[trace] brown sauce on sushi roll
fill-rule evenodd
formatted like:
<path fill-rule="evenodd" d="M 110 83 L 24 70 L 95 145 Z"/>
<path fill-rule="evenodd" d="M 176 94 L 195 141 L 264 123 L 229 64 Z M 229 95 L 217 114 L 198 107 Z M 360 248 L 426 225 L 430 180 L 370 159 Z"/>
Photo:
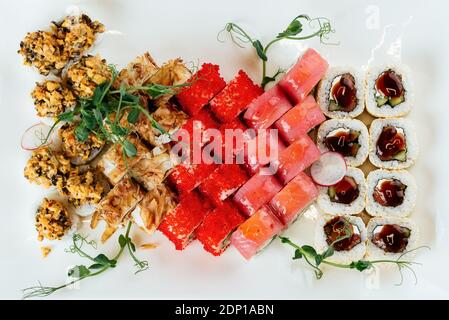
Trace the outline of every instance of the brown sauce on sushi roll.
<path fill-rule="evenodd" d="M 400 181 L 396 179 L 383 179 L 379 180 L 374 190 L 373 196 L 376 202 L 383 206 L 396 207 L 402 204 L 405 196 L 404 192 L 407 187 Z"/>
<path fill-rule="evenodd" d="M 356 95 L 357 91 L 355 84 L 355 79 L 350 73 L 346 73 L 338 76 L 333 80 L 330 93 L 329 104 L 329 111 L 340 111 L 351 112 L 356 108 L 357 104 L 357 99 Z"/>
<path fill-rule="evenodd" d="M 372 243 L 378 247 L 386 252 L 393 253 L 399 253 L 404 252 L 408 244 L 409 239 L 411 234 L 411 230 L 405 227 L 400 226 L 395 224 L 386 224 L 378 226 L 373 230 Z"/>
<path fill-rule="evenodd" d="M 361 243 L 360 231 L 357 226 L 351 224 L 348 220 L 341 216 L 337 216 L 332 219 L 325 224 L 323 228 L 326 236 L 326 241 L 328 245 L 332 245 L 336 251 L 348 251 L 355 247 L 357 244 Z"/>
<path fill-rule="evenodd" d="M 345 176 L 341 181 L 334 185 L 328 188 L 328 194 L 331 202 L 346 204 L 351 204 L 355 200 L 356 200 L 359 195 L 359 188 L 354 178 L 347 176 Z"/>
<path fill-rule="evenodd" d="M 387 104 L 393 107 L 405 101 L 404 96 L 405 92 L 404 87 L 402 81 L 402 77 L 392 70 L 390 69 L 380 74 L 375 83 L 376 95 L 376 100 L 378 107 L 380 107 Z"/>
<path fill-rule="evenodd" d="M 348 129 L 344 129 L 340 128 L 330 132 L 324 140 L 324 143 L 328 150 L 332 151 L 337 152 L 346 157 L 355 157 L 357 154 L 360 147 L 359 140 L 360 132 L 354 130 Z"/>
<path fill-rule="evenodd" d="M 376 148 L 376 153 L 379 158 L 383 161 L 392 161 L 390 160 L 406 161 L 406 154 L 407 150 L 404 132 L 401 128 L 397 128 L 389 125 L 384 127 L 377 141 Z"/>

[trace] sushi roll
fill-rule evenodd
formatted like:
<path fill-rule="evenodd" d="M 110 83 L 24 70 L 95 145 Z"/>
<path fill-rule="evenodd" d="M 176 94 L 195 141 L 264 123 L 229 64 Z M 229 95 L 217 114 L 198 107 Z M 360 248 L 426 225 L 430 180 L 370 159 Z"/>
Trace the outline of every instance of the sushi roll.
<path fill-rule="evenodd" d="M 364 110 L 364 99 L 365 95 L 364 90 L 364 79 L 362 75 L 352 67 L 333 67 L 328 70 L 325 77 L 321 80 L 316 93 L 318 103 L 325 115 L 331 118 L 341 119 L 342 118 L 354 118 L 360 115 Z"/>
<path fill-rule="evenodd" d="M 243 116 L 246 123 L 249 127 L 256 129 L 267 129 L 277 120 L 292 107 L 288 99 L 279 86 L 275 86 L 251 102 Z"/>
<path fill-rule="evenodd" d="M 316 225 L 315 236 L 315 245 L 318 253 L 322 253 L 327 250 L 330 245 L 332 245 L 335 253 L 326 260 L 338 263 L 348 263 L 362 259 L 366 252 L 366 247 L 367 233 L 365 225 L 362 219 L 356 216 L 324 216 L 319 219 Z"/>
<path fill-rule="evenodd" d="M 267 246 L 282 229 L 283 228 L 282 224 L 278 221 L 269 208 L 264 206 L 260 209 L 237 228 L 237 230 L 232 234 L 231 241 L 232 245 L 239 251 L 244 258 L 248 260 Z"/>
<path fill-rule="evenodd" d="M 313 141 L 309 136 L 305 135 L 299 138 L 280 153 L 278 160 L 274 162 L 276 167 L 278 168 L 277 174 L 282 182 L 286 184 L 301 172 L 307 168 L 320 157 L 320 152 Z"/>
<path fill-rule="evenodd" d="M 297 176 L 284 187 L 279 193 L 275 195 L 269 203 L 270 208 L 272 209 L 276 216 L 284 225 L 288 225 L 297 219 L 298 215 L 312 203 L 318 196 L 318 189 L 309 176 L 302 172 L 300 172 Z"/>
<path fill-rule="evenodd" d="M 216 256 L 221 255 L 229 245 L 231 241 L 231 235 L 238 226 L 246 220 L 233 205 L 231 201 L 225 201 L 222 205 L 211 211 L 206 217 L 196 232 L 197 238 L 203 245 L 204 249 Z"/>
<path fill-rule="evenodd" d="M 136 147 L 137 151 L 136 156 L 132 157 L 124 157 L 124 152 L 122 146 L 118 143 L 110 147 L 100 159 L 98 163 L 98 167 L 103 174 L 108 178 L 109 182 L 113 185 L 117 184 L 126 174 L 128 172 L 128 168 L 133 166 L 143 158 L 146 157 L 148 158 L 151 157 L 151 153 L 148 149 L 139 138 L 132 134 L 126 138 Z"/>
<path fill-rule="evenodd" d="M 313 97 L 310 95 L 305 98 L 305 100 L 291 109 L 278 120 L 276 121 L 274 125 L 279 131 L 280 136 L 288 143 L 292 143 L 303 135 L 307 134 L 311 129 L 325 121 L 326 119 L 323 113 Z"/>
<path fill-rule="evenodd" d="M 177 203 L 174 195 L 164 184 L 160 184 L 146 193 L 142 200 L 130 214 L 133 221 L 143 230 L 149 235 L 153 234 L 160 224 L 165 214 L 173 210 Z"/>
<path fill-rule="evenodd" d="M 244 71 L 240 70 L 237 76 L 227 84 L 225 88 L 210 101 L 211 110 L 220 121 L 226 123 L 234 120 L 254 99 L 263 94 L 262 88 L 254 83 Z"/>
<path fill-rule="evenodd" d="M 322 153 L 329 151 L 339 152 L 345 158 L 347 165 L 356 167 L 363 164 L 368 157 L 369 149 L 369 134 L 365 124 L 359 120 L 355 119 L 332 119 L 324 122 L 318 129 L 317 142 L 318 147 Z"/>
<path fill-rule="evenodd" d="M 201 183 L 198 189 L 200 192 L 216 206 L 221 206 L 225 200 L 229 197 L 242 185 L 249 179 L 245 171 L 237 164 L 222 164 Z"/>
<path fill-rule="evenodd" d="M 165 215 L 158 228 L 175 246 L 176 250 L 183 250 L 195 237 L 195 231 L 199 226 L 212 208 L 209 203 L 194 190 L 183 197 L 178 205 L 172 210 Z"/>
<path fill-rule="evenodd" d="M 414 209 L 417 195 L 417 186 L 414 178 L 408 171 L 404 170 L 391 171 L 380 169 L 369 173 L 367 179 L 367 192 L 366 199 L 367 201 L 366 210 L 371 216 L 394 217 L 404 217 L 409 215 Z"/>
<path fill-rule="evenodd" d="M 220 75 L 219 68 L 220 66 L 208 63 L 202 65 L 200 70 L 196 73 L 186 82 L 191 84 L 190 85 L 183 87 L 180 92 L 176 96 L 177 100 L 181 106 L 182 109 L 191 116 L 195 116 L 208 102 L 226 86 L 226 83 Z"/>
<path fill-rule="evenodd" d="M 264 175 L 262 171 L 260 171 L 252 177 L 234 194 L 233 199 L 234 203 L 243 214 L 247 216 L 253 215 L 257 210 L 270 201 L 272 197 L 282 189 L 282 185 L 274 175 Z"/>
<path fill-rule="evenodd" d="M 388 64 L 375 67 L 368 70 L 366 78 L 366 85 L 365 98 L 367 111 L 372 115 L 376 117 L 382 117 L 386 118 L 403 116 L 409 113 L 413 105 L 413 101 L 412 86 L 408 68 L 404 66 L 399 66 Z"/>
<path fill-rule="evenodd" d="M 348 167 L 346 174 L 341 181 L 334 185 L 320 188 L 320 193 L 317 202 L 321 210 L 327 214 L 336 215 L 356 215 L 363 211 L 365 207 L 366 185 L 365 177 L 363 171 L 357 168 L 352 167 Z"/>
<path fill-rule="evenodd" d="M 369 159 L 372 164 L 378 168 L 391 169 L 404 169 L 413 165 L 418 157 L 419 150 L 416 133 L 412 123 L 405 119 L 397 118 L 389 119 L 377 119 L 373 121 L 370 127 L 370 146 Z"/>
<path fill-rule="evenodd" d="M 182 196 L 188 193 L 194 189 L 206 178 L 216 169 L 217 165 L 214 163 L 208 164 L 204 163 L 196 164 L 185 164 L 183 163 L 178 165 L 172 170 L 170 172 L 166 179 L 166 183 L 175 190 L 177 191 L 178 195 Z"/>
<path fill-rule="evenodd" d="M 419 231 L 415 223 L 409 219 L 393 217 L 377 217 L 370 220 L 367 226 L 368 243 L 367 244 L 367 259 L 380 259 L 384 258 L 393 259 L 397 259 L 402 255 L 408 251 L 416 248 L 419 237 Z M 406 258 L 411 258 L 414 253 L 409 253 Z"/>
<path fill-rule="evenodd" d="M 279 85 L 291 100 L 296 104 L 302 102 L 318 83 L 325 74 L 328 68 L 328 63 L 319 53 L 312 49 L 307 49 L 303 55 L 299 58 L 297 62 L 279 82 Z"/>

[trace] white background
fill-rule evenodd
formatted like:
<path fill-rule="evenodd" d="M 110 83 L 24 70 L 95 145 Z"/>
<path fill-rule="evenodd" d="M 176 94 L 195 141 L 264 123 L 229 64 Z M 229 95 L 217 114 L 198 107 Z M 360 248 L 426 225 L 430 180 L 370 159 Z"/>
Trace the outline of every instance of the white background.
<path fill-rule="evenodd" d="M 82 283 L 79 289 L 62 291 L 51 298 L 148 298 L 152 299 L 183 298 L 272 298 L 276 299 L 343 298 L 449 298 L 449 277 L 446 272 L 449 261 L 449 224 L 448 115 L 447 93 L 449 88 L 447 1 L 245 1 L 237 0 L 215 1 L 1 1 L 0 8 L 1 47 L 0 52 L 1 161 L 0 170 L 0 298 L 21 298 L 20 289 L 35 284 L 39 280 L 48 285 L 55 285 L 65 281 L 65 272 L 70 265 L 84 262 L 80 258 L 63 252 L 67 243 L 58 244 L 47 259 L 42 259 L 33 224 L 34 212 L 41 198 L 50 192 L 28 183 L 23 176 L 23 168 L 29 154 L 20 149 L 20 138 L 25 129 L 37 121 L 29 93 L 40 78 L 35 71 L 22 65 L 21 57 L 16 54 L 20 41 L 28 31 L 46 28 L 51 20 L 56 20 L 64 16 L 67 8 L 73 5 L 104 23 L 110 32 L 103 36 L 95 51 L 120 67 L 148 49 L 159 63 L 178 56 L 195 63 L 209 61 L 219 64 L 226 80 L 230 80 L 239 68 L 244 68 L 256 81 L 260 76 L 260 66 L 252 51 L 238 48 L 229 41 L 220 44 L 215 37 L 227 21 L 236 21 L 246 25 L 264 40 L 268 40 L 284 28 L 293 17 L 300 13 L 331 18 L 336 31 L 331 40 L 340 42 L 339 46 L 322 46 L 315 40 L 307 43 L 322 52 L 332 64 L 366 65 L 372 56 L 376 62 L 392 53 L 412 68 L 415 81 L 416 104 L 411 116 L 417 128 L 421 150 L 419 161 L 412 171 L 417 179 L 420 190 L 413 217 L 421 227 L 421 244 L 431 245 L 432 251 L 420 253 L 417 258 L 424 265 L 416 268 L 419 281 L 416 286 L 408 275 L 402 286 L 395 286 L 399 279 L 395 269 L 381 272 L 379 278 L 366 276 L 353 271 L 334 271 L 326 268 L 324 278 L 317 281 L 310 270 L 291 260 L 292 251 L 277 240 L 264 252 L 249 262 L 244 261 L 235 249 L 231 248 L 219 259 L 204 252 L 198 243 L 191 244 L 184 252 L 176 252 L 169 241 L 157 234 L 150 240 L 161 244 L 156 250 L 138 252 L 150 262 L 150 270 L 135 276 L 130 258 L 125 255 L 116 269 Z M 271 64 L 274 69 L 277 63 L 287 66 L 293 63 L 303 45 L 285 43 L 273 49 Z M 302 243 L 311 242 L 313 222 L 303 218 L 286 232 L 290 237 Z M 116 247 L 114 239 L 103 251 L 113 253 Z M 136 242 L 149 241 L 138 234 Z"/>

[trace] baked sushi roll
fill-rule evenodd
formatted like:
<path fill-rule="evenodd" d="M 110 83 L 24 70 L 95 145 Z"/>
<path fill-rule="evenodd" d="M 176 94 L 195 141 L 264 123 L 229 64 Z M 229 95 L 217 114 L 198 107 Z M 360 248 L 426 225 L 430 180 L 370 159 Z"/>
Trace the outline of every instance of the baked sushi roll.
<path fill-rule="evenodd" d="M 367 226 L 367 234 L 368 238 L 367 249 L 367 259 L 377 259 L 381 258 L 396 259 L 408 251 L 416 248 L 419 237 L 419 231 L 415 223 L 408 219 L 393 217 L 377 217 L 370 220 Z M 406 255 L 409 258 L 413 255 Z"/>
<path fill-rule="evenodd" d="M 368 156 L 369 148 L 369 134 L 365 124 L 359 120 L 355 119 L 332 119 L 324 122 L 318 129 L 317 142 L 318 147 L 322 153 L 329 151 L 339 152 L 345 159 L 346 163 L 350 166 L 359 166 L 363 164 Z"/>
<path fill-rule="evenodd" d="M 366 77 L 366 83 L 365 98 L 367 111 L 372 115 L 376 117 L 384 117 L 386 118 L 403 116 L 409 113 L 413 104 L 413 97 L 410 78 L 408 68 L 404 66 L 399 66 L 388 64 L 375 67 L 368 70 Z"/>
<path fill-rule="evenodd" d="M 369 173 L 367 179 L 367 192 L 366 199 L 367 201 L 366 210 L 371 216 L 394 217 L 404 217 L 409 215 L 413 210 L 415 206 L 417 193 L 417 186 L 414 178 L 408 171 L 404 170 L 391 171 L 380 169 Z"/>
<path fill-rule="evenodd" d="M 413 165 L 418 157 L 419 149 L 417 139 L 414 127 L 408 120 L 399 118 L 393 118 L 391 119 L 377 119 L 373 121 L 370 127 L 370 146 L 369 159 L 372 164 L 378 168 L 391 169 L 404 169 Z"/>
<path fill-rule="evenodd" d="M 331 118 L 341 119 L 342 118 L 354 118 L 361 114 L 364 110 L 364 105 L 365 89 L 364 78 L 362 74 L 351 67 L 334 67 L 329 69 L 325 76 L 319 84 L 316 95 L 318 103 L 325 115 Z"/>
<path fill-rule="evenodd" d="M 332 245 L 335 253 L 326 260 L 338 263 L 348 263 L 362 259 L 366 252 L 366 247 L 367 233 L 365 225 L 363 221 L 360 217 L 352 216 L 324 216 L 319 219 L 316 225 L 315 242 L 315 246 L 318 253 L 322 253 L 328 249 Z"/>
<path fill-rule="evenodd" d="M 320 208 L 324 213 L 334 215 L 356 215 L 363 211 L 365 207 L 365 202 L 366 190 L 367 190 L 365 178 L 363 171 L 357 168 L 352 167 L 348 167 L 346 174 L 342 180 L 336 184 L 331 186 L 321 187 L 317 202 Z"/>

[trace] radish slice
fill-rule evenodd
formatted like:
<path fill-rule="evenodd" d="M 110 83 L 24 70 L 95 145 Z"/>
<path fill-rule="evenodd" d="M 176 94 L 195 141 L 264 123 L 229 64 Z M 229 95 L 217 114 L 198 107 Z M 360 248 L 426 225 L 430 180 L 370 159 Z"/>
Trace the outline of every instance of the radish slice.
<path fill-rule="evenodd" d="M 51 144 L 51 137 L 44 143 L 46 138 L 50 132 L 51 128 L 50 126 L 42 122 L 39 122 L 26 130 L 22 136 L 21 143 L 21 147 L 26 150 L 31 151 L 35 150 L 41 146 Z"/>
<path fill-rule="evenodd" d="M 311 174 L 312 178 L 318 185 L 325 186 L 329 186 L 334 185 L 343 179 L 346 173 L 347 169 L 346 162 L 343 156 L 336 152 L 325 152 L 319 157 L 321 158 L 312 164 L 311 169 Z"/>

